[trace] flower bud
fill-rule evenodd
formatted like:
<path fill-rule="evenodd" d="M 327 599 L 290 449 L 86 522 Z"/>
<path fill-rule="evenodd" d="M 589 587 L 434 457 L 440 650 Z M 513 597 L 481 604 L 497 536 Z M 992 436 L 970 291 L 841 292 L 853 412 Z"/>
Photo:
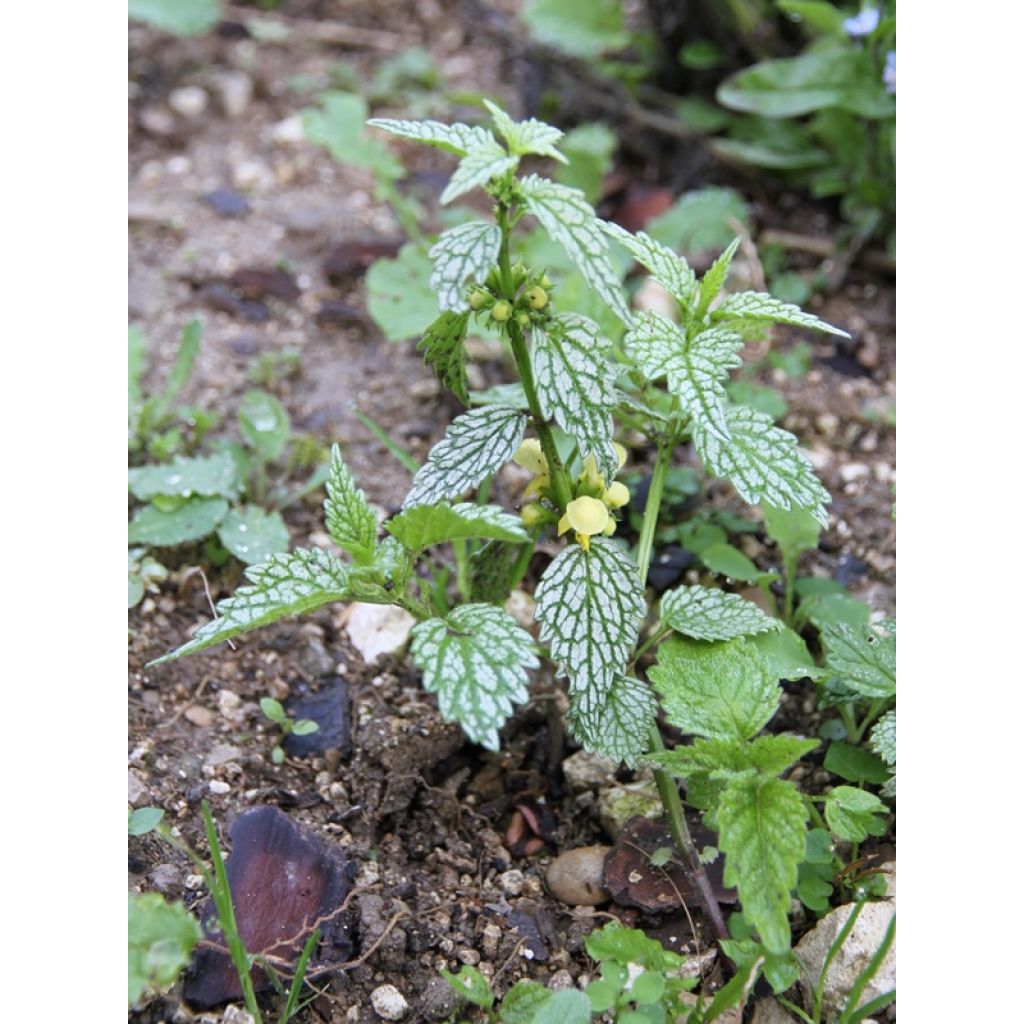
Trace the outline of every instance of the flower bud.
<path fill-rule="evenodd" d="M 541 524 L 545 520 L 546 516 L 544 509 L 537 504 L 533 503 L 523 507 L 520 514 L 522 522 L 528 529 L 533 528 Z"/>
<path fill-rule="evenodd" d="M 516 316 L 516 321 L 519 326 L 524 329 L 529 328 L 531 321 L 529 315 L 524 311 L 520 311 Z"/>
<path fill-rule="evenodd" d="M 487 305 L 491 298 L 490 294 L 486 291 L 482 289 L 476 289 L 471 294 L 469 298 L 470 307 L 474 310 L 479 310 Z"/>
<path fill-rule="evenodd" d="M 513 462 L 532 473 L 545 476 L 548 472 L 548 465 L 542 449 L 541 442 L 535 438 L 527 438 L 520 445 L 513 457 Z"/>
<path fill-rule="evenodd" d="M 502 300 L 498 302 L 492 307 L 491 315 L 495 321 L 502 322 L 507 321 L 511 315 L 511 307 L 507 301 Z"/>
<path fill-rule="evenodd" d="M 616 481 L 611 484 L 604 492 L 603 499 L 606 505 L 610 508 L 614 509 L 619 508 L 625 505 L 629 502 L 630 496 L 628 489 L 623 483 Z"/>
<path fill-rule="evenodd" d="M 538 285 L 527 290 L 526 297 L 531 306 L 534 310 L 542 310 L 548 303 L 548 296 L 546 291 Z"/>

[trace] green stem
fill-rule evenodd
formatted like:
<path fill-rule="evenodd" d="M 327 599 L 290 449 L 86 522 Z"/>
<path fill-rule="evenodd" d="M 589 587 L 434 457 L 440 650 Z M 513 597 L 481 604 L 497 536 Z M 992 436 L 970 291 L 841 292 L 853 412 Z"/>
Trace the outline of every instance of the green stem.
<path fill-rule="evenodd" d="M 793 619 L 796 569 L 797 563 L 795 558 L 785 559 L 784 565 L 785 581 L 784 608 L 784 621 L 787 626 L 793 628 Z"/>
<path fill-rule="evenodd" d="M 456 581 L 461 596 L 464 602 L 471 602 L 471 583 L 469 559 L 466 540 L 462 538 L 457 538 L 452 540 L 452 545 L 456 563 Z"/>
<path fill-rule="evenodd" d="M 707 918 L 717 939 L 727 939 L 728 931 L 722 913 L 687 825 L 677 785 L 670 773 L 660 768 L 654 768 L 653 773 L 672 837 L 685 862 L 697 889 Z M 644 518 L 638 548 L 637 559 L 641 588 L 645 587 L 651 559 L 656 528 L 673 447 L 673 439 L 661 436 L 658 442 L 656 459 L 644 512 Z M 654 753 L 665 750 L 665 746 L 656 722 L 651 724 L 649 735 L 650 752 Z"/>

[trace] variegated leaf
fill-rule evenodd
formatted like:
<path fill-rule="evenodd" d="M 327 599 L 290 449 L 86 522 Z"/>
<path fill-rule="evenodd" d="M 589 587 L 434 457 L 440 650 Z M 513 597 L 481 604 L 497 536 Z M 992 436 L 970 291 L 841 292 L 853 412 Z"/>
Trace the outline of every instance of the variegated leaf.
<path fill-rule="evenodd" d="M 848 687 L 864 697 L 879 699 L 894 696 L 896 692 L 896 638 L 894 632 L 882 637 L 870 627 L 855 629 L 845 623 L 829 624 L 823 629 L 822 638 L 826 653 L 826 668 Z"/>
<path fill-rule="evenodd" d="M 796 305 L 782 301 L 766 293 L 754 292 L 740 292 L 727 297 L 711 314 L 713 320 L 739 319 L 750 321 L 777 323 L 809 328 L 843 337 L 849 337 L 848 333 L 825 322 L 813 315 L 803 311 Z"/>
<path fill-rule="evenodd" d="M 423 351 L 425 362 L 432 367 L 439 380 L 465 405 L 469 405 L 468 387 L 466 369 L 467 356 L 464 344 L 468 326 L 469 312 L 457 313 L 448 311 L 441 314 L 425 331 L 417 346 L 417 351 Z"/>
<path fill-rule="evenodd" d="M 553 158 L 563 163 L 568 163 L 567 158 L 555 148 L 555 144 L 564 136 L 560 129 L 532 118 L 522 122 L 516 122 L 502 109 L 490 101 L 485 99 L 484 104 L 490 113 L 499 132 L 505 139 L 511 153 L 518 155 L 536 154 Z"/>
<path fill-rule="evenodd" d="M 717 641 L 752 635 L 781 628 L 781 622 L 769 616 L 753 602 L 738 595 L 712 588 L 697 586 L 684 586 L 667 592 L 662 596 L 660 613 L 663 624 L 680 633 L 700 640 Z"/>
<path fill-rule="evenodd" d="M 462 123 L 446 124 L 431 120 L 417 121 L 386 119 L 370 119 L 367 124 L 381 129 L 397 136 L 441 149 L 458 156 L 464 156 L 472 149 L 493 140 L 493 134 L 487 129 L 480 126 L 469 126 Z"/>
<path fill-rule="evenodd" d="M 539 326 L 533 329 L 532 360 L 537 393 L 542 412 L 576 440 L 583 455 L 592 453 L 605 480 L 610 483 L 618 469 L 617 457 L 613 445 L 613 426 L 611 412 L 617 402 L 614 375 L 609 363 L 610 341 L 602 337 L 598 326 L 590 320 L 576 314 L 561 314 L 548 322 L 545 329 Z"/>
<path fill-rule="evenodd" d="M 743 343 L 739 334 L 724 328 L 709 328 L 689 340 L 683 329 L 660 314 L 651 311 L 636 318 L 624 339 L 625 349 L 651 382 L 666 375 L 670 390 L 678 399 L 684 411 L 703 424 L 704 429 L 724 442 L 729 436 L 725 412 L 726 392 L 723 384 L 730 370 L 742 364 L 738 353 Z"/>
<path fill-rule="evenodd" d="M 518 165 L 519 157 L 509 155 L 501 145 L 488 132 L 488 139 L 472 147 L 462 159 L 440 198 L 441 204 L 446 204 L 477 187 L 485 185 L 493 178 L 515 169 Z"/>
<path fill-rule="evenodd" d="M 326 526 L 331 537 L 342 549 L 348 551 L 358 564 L 368 564 L 373 560 L 378 524 L 377 516 L 370 507 L 362 490 L 358 489 L 352 476 L 342 459 L 339 446 L 332 445 L 329 474 L 326 484 L 327 496 L 324 505 Z"/>
<path fill-rule="evenodd" d="M 730 440 L 724 441 L 701 420 L 693 421 L 693 438 L 700 458 L 709 472 L 731 482 L 743 499 L 752 505 L 761 502 L 780 508 L 805 508 L 825 527 L 829 524 L 825 506 L 831 499 L 816 476 L 808 459 L 798 448 L 796 437 L 774 425 L 770 417 L 747 407 L 737 406 L 727 409 L 726 419 Z"/>
<path fill-rule="evenodd" d="M 429 285 L 437 292 L 440 309 L 459 312 L 469 309 L 463 291 L 467 278 L 482 282 L 490 270 L 497 265 L 501 244 L 501 232 L 497 225 L 475 220 L 444 231 L 428 254 L 435 262 Z"/>
<path fill-rule="evenodd" d="M 714 262 L 705 274 L 700 285 L 697 315 L 701 318 L 721 290 L 726 280 L 731 263 L 740 243 L 740 239 L 736 238 Z"/>
<path fill-rule="evenodd" d="M 505 406 L 484 406 L 470 411 L 456 418 L 449 426 L 444 438 L 432 448 L 425 463 L 415 475 L 412 488 L 403 505 L 404 509 L 458 497 L 509 461 L 519 446 L 525 429 L 526 417 L 519 410 Z"/>
<path fill-rule="evenodd" d="M 536 590 L 536 618 L 541 628 L 541 640 L 549 645 L 552 659 L 563 663 L 568 674 L 573 702 L 581 715 L 594 715 L 606 699 L 615 679 L 623 673 L 646 609 L 643 592 L 635 566 L 627 554 L 608 538 L 592 538 L 588 552 L 579 544 L 571 544 L 548 566 Z"/>
<path fill-rule="evenodd" d="M 667 290 L 686 311 L 695 304 L 699 287 L 697 277 L 684 258 L 642 231 L 634 235 L 617 224 L 601 221 L 600 225 L 607 234 L 618 242 L 640 263 L 649 271 L 652 277 Z"/>
<path fill-rule="evenodd" d="M 456 609 L 445 619 L 433 619 L 417 624 L 411 632 L 411 657 L 422 671 L 425 689 L 438 695 L 439 709 L 446 720 L 459 722 L 472 740 L 494 750 L 499 748 L 498 730 L 512 712 L 514 703 L 525 701 L 528 696 L 527 670 L 538 667 L 531 637 L 507 612 L 491 604 L 466 604 Z"/>
<path fill-rule="evenodd" d="M 562 185 L 536 175 L 532 175 L 519 182 L 527 210 L 535 216 L 553 239 L 560 244 L 578 268 L 583 277 L 621 320 L 628 325 L 631 317 L 619 279 L 610 262 L 607 242 L 595 213 L 582 191 Z"/>
<path fill-rule="evenodd" d="M 616 678 L 602 701 L 594 708 L 584 711 L 580 703 L 573 703 L 566 719 L 573 736 L 589 751 L 624 762 L 634 768 L 648 749 L 651 727 L 655 721 L 657 710 L 657 701 L 650 687 L 634 678 L 622 675 Z"/>

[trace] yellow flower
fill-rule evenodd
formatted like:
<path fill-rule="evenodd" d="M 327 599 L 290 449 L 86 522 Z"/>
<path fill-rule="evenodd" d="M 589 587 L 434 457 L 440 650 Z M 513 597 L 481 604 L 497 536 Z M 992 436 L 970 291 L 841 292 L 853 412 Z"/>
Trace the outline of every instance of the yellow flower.
<path fill-rule="evenodd" d="M 558 525 L 559 536 L 571 528 L 575 531 L 577 539 L 585 550 L 589 550 L 589 540 L 592 535 L 603 533 L 607 528 L 610 518 L 607 507 L 601 500 L 587 496 L 582 496 L 569 503 Z"/>
<path fill-rule="evenodd" d="M 533 528 L 542 522 L 545 517 L 545 513 L 542 507 L 536 504 L 528 504 L 522 508 L 520 515 L 523 523 L 527 528 Z"/>
<path fill-rule="evenodd" d="M 534 438 L 530 438 L 523 441 L 513 457 L 513 462 L 536 475 L 548 475 L 548 465 L 539 440 Z"/>
<path fill-rule="evenodd" d="M 591 454 L 586 456 L 584 463 L 584 472 L 577 478 L 581 482 L 585 482 L 588 486 L 599 490 L 603 490 L 605 485 L 603 476 L 599 473 L 595 457 Z"/>
<path fill-rule="evenodd" d="M 611 484 L 604 492 L 603 499 L 606 505 L 610 508 L 614 509 L 619 508 L 625 505 L 629 502 L 630 496 L 628 489 L 623 483 L 616 481 Z"/>
<path fill-rule="evenodd" d="M 622 445 L 617 442 L 613 442 L 613 447 L 618 457 L 618 468 L 621 469 L 625 464 L 627 457 L 627 449 Z"/>

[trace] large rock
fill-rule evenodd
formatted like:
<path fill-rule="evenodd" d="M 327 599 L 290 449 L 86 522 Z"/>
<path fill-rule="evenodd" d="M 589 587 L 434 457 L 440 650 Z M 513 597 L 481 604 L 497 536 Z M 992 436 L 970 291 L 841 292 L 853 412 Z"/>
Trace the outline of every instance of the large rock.
<path fill-rule="evenodd" d="M 865 903 L 850 933 L 831 963 L 827 972 L 823 998 L 826 1020 L 841 1011 L 852 988 L 882 943 L 887 929 L 896 914 L 895 901 Z M 855 904 L 847 904 L 829 913 L 797 945 L 795 953 L 805 969 L 801 982 L 805 998 L 805 1006 L 810 1006 L 817 981 L 830 948 L 854 909 Z M 894 942 L 872 979 L 864 988 L 858 1003 L 858 1008 L 895 988 L 896 955 Z"/>

